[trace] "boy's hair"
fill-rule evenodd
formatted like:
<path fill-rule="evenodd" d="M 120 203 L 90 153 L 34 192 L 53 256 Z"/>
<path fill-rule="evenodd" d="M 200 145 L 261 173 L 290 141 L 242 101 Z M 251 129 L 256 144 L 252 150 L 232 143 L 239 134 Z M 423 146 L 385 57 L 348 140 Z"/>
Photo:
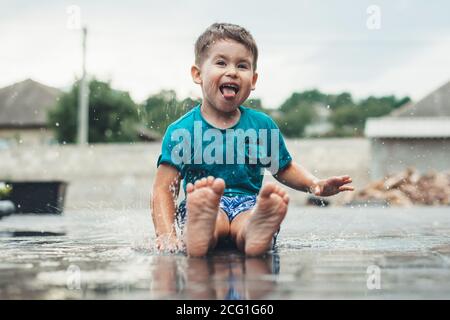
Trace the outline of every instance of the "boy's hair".
<path fill-rule="evenodd" d="M 253 69 L 256 70 L 257 65 L 258 51 L 256 43 L 249 31 L 242 27 L 234 24 L 224 23 L 214 23 L 209 27 L 200 35 L 195 44 L 195 64 L 200 65 L 211 44 L 218 40 L 223 40 L 230 39 L 242 44 L 252 53 L 253 57 Z"/>

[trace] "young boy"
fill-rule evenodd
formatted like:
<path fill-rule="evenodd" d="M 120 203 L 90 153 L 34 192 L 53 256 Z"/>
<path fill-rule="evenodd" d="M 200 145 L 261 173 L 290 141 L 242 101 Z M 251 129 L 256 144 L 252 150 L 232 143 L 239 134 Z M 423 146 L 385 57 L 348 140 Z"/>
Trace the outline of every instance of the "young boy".
<path fill-rule="evenodd" d="M 258 53 L 256 43 L 248 31 L 237 25 L 215 22 L 198 39 L 195 45 L 195 64 L 190 68 L 193 81 L 201 86 L 203 97 L 201 105 L 194 108 L 169 126 L 164 137 L 153 189 L 152 212 L 156 235 L 156 246 L 158 250 L 175 251 L 185 246 L 188 256 L 204 256 L 224 238 L 231 239 L 241 251 L 250 256 L 259 256 L 270 249 L 287 211 L 289 199 L 285 191 L 273 182 L 262 185 L 264 170 L 269 170 L 280 183 L 295 189 L 313 193 L 318 196 L 329 196 L 344 191 L 353 191 L 353 187 L 345 185 L 351 182 L 350 176 L 334 177 L 322 180 L 318 179 L 297 163 L 293 162 L 278 128 L 271 118 L 263 113 L 241 106 L 255 87 L 258 77 L 256 72 Z M 182 178 L 186 198 L 176 209 L 176 202 Z M 176 236 L 175 218 L 179 221 L 183 231 L 181 239 Z"/>

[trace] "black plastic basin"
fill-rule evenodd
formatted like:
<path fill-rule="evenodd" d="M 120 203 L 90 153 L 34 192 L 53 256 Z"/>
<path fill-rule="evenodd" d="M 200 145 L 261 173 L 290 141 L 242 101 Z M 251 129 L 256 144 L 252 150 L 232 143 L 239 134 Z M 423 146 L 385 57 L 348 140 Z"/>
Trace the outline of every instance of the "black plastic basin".
<path fill-rule="evenodd" d="M 15 213 L 32 213 L 59 214 L 63 212 L 65 196 L 67 184 L 66 182 L 58 181 L 49 181 L 45 182 L 35 181 L 14 182 L 10 181 L 6 182 L 12 186 L 12 191 L 8 198 L 10 200 L 14 203 L 16 208 Z"/>

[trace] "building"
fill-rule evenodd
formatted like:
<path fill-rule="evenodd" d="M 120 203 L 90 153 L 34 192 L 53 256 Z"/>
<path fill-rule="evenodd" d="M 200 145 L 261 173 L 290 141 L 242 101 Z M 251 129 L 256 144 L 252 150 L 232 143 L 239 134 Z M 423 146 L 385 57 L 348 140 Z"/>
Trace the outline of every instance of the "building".
<path fill-rule="evenodd" d="M 49 109 L 53 107 L 58 100 L 62 92 L 55 88 L 44 85 L 30 79 L 28 79 L 0 89 L 0 141 L 4 144 L 47 144 L 53 140 L 52 132 L 47 127 L 47 114 Z"/>
<path fill-rule="evenodd" d="M 421 172 L 450 170 L 450 81 L 416 103 L 406 105 L 396 110 L 386 117 L 368 119 L 366 123 L 365 134 L 371 141 L 371 179 L 377 179 L 383 177 L 391 173 L 398 172 L 409 166 L 413 166 Z"/>

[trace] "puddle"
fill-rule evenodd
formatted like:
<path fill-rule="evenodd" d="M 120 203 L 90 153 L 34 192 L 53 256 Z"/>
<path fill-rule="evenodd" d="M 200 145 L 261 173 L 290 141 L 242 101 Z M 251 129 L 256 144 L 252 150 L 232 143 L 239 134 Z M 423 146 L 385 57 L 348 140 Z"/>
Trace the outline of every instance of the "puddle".
<path fill-rule="evenodd" d="M 153 247 L 153 230 L 149 213 L 145 210 L 82 210 L 69 212 L 61 216 L 10 216 L 0 220 L 0 299 L 95 299 L 99 298 L 124 299 L 237 299 L 368 298 L 414 298 L 427 297 L 450 298 L 450 252 L 450 216 L 445 208 L 403 210 L 374 208 L 367 209 L 323 208 L 291 208 L 281 230 L 276 251 L 262 258 L 249 259 L 235 251 L 219 251 L 203 259 L 188 258 L 182 253 L 171 255 L 158 254 Z M 372 290 L 367 286 L 368 272 L 374 265 L 381 278 L 381 290 Z"/>

